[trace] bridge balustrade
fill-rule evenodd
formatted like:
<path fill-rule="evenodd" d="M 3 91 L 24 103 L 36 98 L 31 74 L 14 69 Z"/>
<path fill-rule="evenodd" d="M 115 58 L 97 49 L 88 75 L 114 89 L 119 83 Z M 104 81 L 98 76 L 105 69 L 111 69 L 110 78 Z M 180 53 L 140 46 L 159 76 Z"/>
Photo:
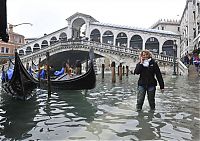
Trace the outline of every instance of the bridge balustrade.
<path fill-rule="evenodd" d="M 45 55 L 46 50 L 47 51 L 52 52 L 56 52 L 63 49 L 84 48 L 89 50 L 89 48 L 93 47 L 94 49 L 99 51 L 101 52 L 114 53 L 120 55 L 120 56 L 125 55 L 131 57 L 138 57 L 141 51 L 142 50 L 137 49 L 129 48 L 118 46 L 116 46 L 109 44 L 102 43 L 90 41 L 74 41 L 62 42 L 60 41 L 44 48 L 39 49 L 41 50 L 36 50 L 33 52 L 32 52 L 29 54 L 21 56 L 22 61 L 23 60 L 25 59 L 26 61 L 36 57 L 39 56 Z M 154 57 L 156 60 L 166 62 L 173 63 L 173 58 L 172 56 L 168 56 L 159 54 L 153 53 Z"/>

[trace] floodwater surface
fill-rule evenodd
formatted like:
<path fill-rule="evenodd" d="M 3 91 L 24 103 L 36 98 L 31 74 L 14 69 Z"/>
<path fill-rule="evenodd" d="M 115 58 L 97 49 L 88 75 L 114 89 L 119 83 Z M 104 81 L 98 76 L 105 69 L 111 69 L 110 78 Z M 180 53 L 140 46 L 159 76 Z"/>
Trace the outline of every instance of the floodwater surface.
<path fill-rule="evenodd" d="M 172 78 L 171 76 L 164 76 L 165 84 L 165 92 L 162 94 L 157 86 L 156 95 L 156 109 L 154 112 L 150 111 L 147 99 L 145 99 L 142 112 L 136 112 L 136 98 L 137 82 L 138 76 L 130 75 L 128 77 L 124 76 L 122 81 L 117 80 L 115 84 L 111 84 L 111 75 L 107 74 L 103 80 L 99 74 L 97 77 L 97 84 L 95 89 L 86 91 L 67 91 L 55 90 L 49 98 L 47 92 L 48 91 L 38 89 L 35 91 L 36 95 L 28 101 L 21 101 L 13 99 L 8 96 L 3 92 L 0 93 L 0 140 L 137 140 L 200 140 L 200 106 L 199 102 L 200 88 L 200 78 L 191 78 L 180 76 L 176 78 Z"/>

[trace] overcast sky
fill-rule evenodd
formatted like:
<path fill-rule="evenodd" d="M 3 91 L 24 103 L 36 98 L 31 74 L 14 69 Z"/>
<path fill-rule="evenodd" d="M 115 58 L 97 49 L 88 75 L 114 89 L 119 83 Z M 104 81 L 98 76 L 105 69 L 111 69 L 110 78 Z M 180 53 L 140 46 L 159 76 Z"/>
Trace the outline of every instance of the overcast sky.
<path fill-rule="evenodd" d="M 55 31 L 67 26 L 67 22 L 66 19 L 72 15 L 77 12 L 86 14 L 90 15 L 100 22 L 113 24 L 130 26 L 142 28 L 148 28 L 160 19 L 180 19 L 186 4 L 186 0 L 7 0 L 7 19 L 8 23 L 15 24 L 19 24 L 24 22 L 28 22 L 33 24 L 33 26 L 27 25 L 23 25 L 15 27 L 14 31 L 25 36 L 26 38 L 39 37 L 43 36 L 45 32 L 47 34 Z"/>

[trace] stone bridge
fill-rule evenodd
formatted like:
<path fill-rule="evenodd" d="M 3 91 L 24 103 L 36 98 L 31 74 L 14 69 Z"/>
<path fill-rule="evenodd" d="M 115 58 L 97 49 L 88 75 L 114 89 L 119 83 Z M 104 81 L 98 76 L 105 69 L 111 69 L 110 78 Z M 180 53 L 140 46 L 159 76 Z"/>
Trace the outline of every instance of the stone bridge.
<path fill-rule="evenodd" d="M 43 61 L 46 57 L 46 52 L 50 52 L 50 57 L 58 53 L 63 52 L 74 50 L 75 51 L 85 51 L 89 52 L 90 48 L 93 48 L 95 54 L 101 57 L 107 58 L 110 60 L 110 64 L 112 61 L 116 62 L 116 65 L 120 64 L 118 63 L 123 63 L 123 65 L 127 65 L 130 69 L 134 69 L 136 62 L 137 64 L 138 57 L 141 50 L 116 46 L 113 45 L 100 43 L 98 42 L 79 40 L 80 41 L 57 42 L 49 46 L 33 52 L 29 54 L 21 56 L 21 59 L 24 65 L 32 63 L 32 61 L 37 64 L 38 64 L 40 57 Z M 154 53 L 153 55 L 155 59 L 158 63 L 160 67 L 163 67 L 165 71 L 172 70 L 173 70 L 173 57 Z M 176 60 L 177 72 L 183 74 L 187 73 L 185 66 L 177 59 Z"/>

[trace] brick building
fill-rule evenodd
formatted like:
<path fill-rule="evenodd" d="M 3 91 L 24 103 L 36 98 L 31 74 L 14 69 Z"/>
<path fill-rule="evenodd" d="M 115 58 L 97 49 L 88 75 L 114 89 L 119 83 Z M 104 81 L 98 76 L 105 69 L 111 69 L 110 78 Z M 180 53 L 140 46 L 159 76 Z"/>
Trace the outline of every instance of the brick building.
<path fill-rule="evenodd" d="M 14 52 L 15 48 L 17 48 L 24 44 L 25 44 L 25 38 L 24 36 L 14 32 L 13 29 L 14 26 L 11 24 L 9 24 L 8 35 L 9 33 L 9 39 L 8 43 L 1 41 L 0 42 L 0 64 L 5 63 L 8 59 L 10 57 L 12 58 L 14 56 Z"/>

